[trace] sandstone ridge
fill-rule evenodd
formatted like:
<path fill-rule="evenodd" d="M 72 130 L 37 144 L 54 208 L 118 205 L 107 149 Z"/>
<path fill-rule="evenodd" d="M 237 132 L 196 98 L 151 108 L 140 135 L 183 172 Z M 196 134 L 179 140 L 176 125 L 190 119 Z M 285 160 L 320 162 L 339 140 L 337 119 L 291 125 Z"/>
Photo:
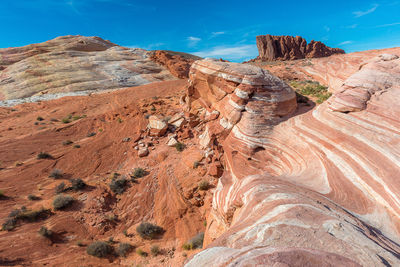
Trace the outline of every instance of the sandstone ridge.
<path fill-rule="evenodd" d="M 161 81 L 172 80 L 184 77 L 188 70 L 192 61 L 181 56 L 174 56 L 163 61 L 155 60 L 153 52 L 137 48 L 133 49 L 122 47 L 97 37 L 74 36 L 70 35 L 61 37 L 42 43 L 28 45 L 23 47 L 0 49 L 0 100 L 5 100 L 25 98 L 33 96 L 49 96 L 59 94 L 74 92 L 83 92 L 87 93 L 141 85 Z M 164 59 L 171 53 L 163 53 Z"/>

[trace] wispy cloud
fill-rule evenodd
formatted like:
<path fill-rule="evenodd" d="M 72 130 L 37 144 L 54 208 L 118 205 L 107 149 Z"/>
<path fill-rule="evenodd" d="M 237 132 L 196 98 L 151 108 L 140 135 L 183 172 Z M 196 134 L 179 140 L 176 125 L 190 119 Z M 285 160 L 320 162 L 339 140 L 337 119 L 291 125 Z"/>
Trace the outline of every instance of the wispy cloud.
<path fill-rule="evenodd" d="M 246 44 L 248 45 L 230 46 L 217 46 L 210 49 L 196 52 L 192 52 L 192 54 L 202 57 L 209 57 L 222 58 L 234 61 L 243 60 L 245 60 L 256 57 L 258 55 L 258 51 L 256 45 L 250 45 Z"/>
<path fill-rule="evenodd" d="M 354 29 L 358 27 L 358 24 L 351 24 L 353 25 L 349 25 L 344 28 Z"/>
<path fill-rule="evenodd" d="M 188 36 L 190 37 L 187 37 L 188 45 L 190 47 L 196 46 L 199 41 L 200 43 L 201 39 L 202 38 L 192 36 Z"/>
<path fill-rule="evenodd" d="M 346 40 L 348 41 L 344 41 L 338 44 L 339 46 L 343 45 L 352 44 L 353 42 L 354 41 Z"/>
<path fill-rule="evenodd" d="M 324 26 L 324 28 L 326 32 L 330 32 L 330 27 L 326 26 Z"/>
<path fill-rule="evenodd" d="M 394 22 L 396 23 L 384 24 L 375 26 L 374 28 L 390 27 L 393 26 L 400 25 L 400 22 Z"/>
<path fill-rule="evenodd" d="M 226 33 L 223 31 L 220 31 L 216 32 L 212 32 L 211 34 L 211 38 L 221 35 L 224 35 Z"/>
<path fill-rule="evenodd" d="M 363 11 L 354 11 L 353 14 L 356 18 L 361 17 L 374 12 L 378 7 L 379 6 L 378 4 L 374 4 L 373 7 L 367 10 Z"/>

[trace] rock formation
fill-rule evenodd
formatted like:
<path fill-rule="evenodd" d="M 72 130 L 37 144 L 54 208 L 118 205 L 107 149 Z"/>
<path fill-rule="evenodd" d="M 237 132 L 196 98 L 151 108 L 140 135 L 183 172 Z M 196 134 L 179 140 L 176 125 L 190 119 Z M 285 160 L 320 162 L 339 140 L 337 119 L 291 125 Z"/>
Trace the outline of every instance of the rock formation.
<path fill-rule="evenodd" d="M 188 78 L 189 70 L 192 63 L 196 60 L 200 59 L 200 57 L 184 53 L 162 50 L 158 50 L 150 52 L 152 53 L 150 57 L 152 60 L 166 67 L 171 73 L 173 75 L 179 78 Z"/>
<path fill-rule="evenodd" d="M 374 89 L 383 89 L 368 100 L 367 108 L 357 112 L 344 113 L 332 111 L 327 101 L 312 111 L 301 115 L 292 113 L 296 106 L 293 100 L 293 92 L 281 81 L 268 73 L 256 68 L 205 60 L 195 62 L 191 68 L 187 102 L 191 111 L 208 114 L 214 109 L 221 113 L 221 119 L 207 122 L 203 135 L 208 136 L 202 144 L 211 147 L 221 144 L 225 171 L 220 179 L 213 198 L 213 206 L 207 222 L 206 241 L 208 245 L 204 250 L 190 259 L 186 266 L 253 266 L 257 265 L 278 266 L 394 266 L 400 265 L 400 186 L 395 176 L 400 172 L 400 130 L 399 109 L 400 82 L 398 74 L 399 60 L 394 56 L 384 56 L 365 66 L 349 80 L 347 86 L 353 86 L 351 94 Z M 366 76 L 366 72 L 377 72 L 381 75 Z M 333 97 L 343 100 L 343 92 Z M 216 140 L 209 143 L 210 136 Z"/>
<path fill-rule="evenodd" d="M 257 47 L 258 47 L 259 55 L 257 59 L 266 61 L 279 60 L 288 60 L 308 58 L 314 58 L 325 57 L 330 56 L 334 54 L 341 54 L 345 53 L 342 49 L 336 48 L 332 48 L 328 47 L 320 41 L 316 41 L 312 40 L 311 42 L 307 44 L 306 40 L 299 36 L 294 37 L 292 36 L 279 36 L 265 35 L 261 35 L 256 37 Z"/>
<path fill-rule="evenodd" d="M 70 36 L 64 36 L 42 43 L 15 48 L 0 49 L 0 100 L 14 99 L 46 94 L 51 94 L 84 91 L 91 92 L 135 86 L 158 81 L 177 79 L 165 67 L 153 61 L 150 57 L 152 53 L 142 49 L 133 49 L 121 47 L 98 37 Z M 176 59 L 175 65 L 180 65 Z"/>
<path fill-rule="evenodd" d="M 389 90 L 394 91 L 400 91 L 400 58 L 396 55 L 383 54 L 366 64 L 361 66 L 359 71 L 348 78 L 337 92 L 330 102 L 330 109 L 343 112 L 360 111 L 367 108 L 367 104 L 372 98 L 376 98 L 378 102 L 382 98 L 381 95 L 387 93 Z M 395 94 L 393 98 L 388 98 L 382 106 L 387 107 L 395 107 L 399 100 Z M 390 112 L 389 110 L 385 112 Z"/>

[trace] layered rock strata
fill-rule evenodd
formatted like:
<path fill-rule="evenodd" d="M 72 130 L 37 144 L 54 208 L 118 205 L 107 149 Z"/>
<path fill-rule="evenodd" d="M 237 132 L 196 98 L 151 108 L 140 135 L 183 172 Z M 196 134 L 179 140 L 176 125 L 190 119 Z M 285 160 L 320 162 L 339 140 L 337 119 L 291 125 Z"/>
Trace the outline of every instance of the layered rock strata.
<path fill-rule="evenodd" d="M 373 98 L 381 98 L 381 95 L 385 93 L 389 90 L 394 90 L 399 91 L 400 81 L 400 60 L 397 55 L 383 54 L 373 59 L 367 64 L 361 66 L 359 71 L 354 74 L 347 79 L 336 93 L 330 104 L 330 108 L 335 111 L 347 112 L 356 111 L 360 111 L 366 109 L 368 102 Z M 385 103 L 383 107 L 394 107 L 398 102 L 399 100 L 396 95 L 395 98 L 386 99 L 392 103 Z"/>
<path fill-rule="evenodd" d="M 167 69 L 150 58 L 151 54 L 147 50 L 125 48 L 97 37 L 71 36 L 63 36 L 43 43 L 28 45 L 23 47 L 0 49 L 0 100 L 24 98 L 37 95 L 85 91 L 90 92 L 134 86 L 160 81 L 177 79 Z"/>
<path fill-rule="evenodd" d="M 265 35 L 261 35 L 256 37 L 257 47 L 258 47 L 259 55 L 257 59 L 269 61 L 274 60 L 289 60 L 307 58 L 314 58 L 325 57 L 330 56 L 334 54 L 342 54 L 346 53 L 341 49 L 337 48 L 331 48 L 327 46 L 321 42 L 312 40 L 311 42 L 307 44 L 306 40 L 299 36 L 294 37 L 292 36 L 279 36 Z"/>
<path fill-rule="evenodd" d="M 206 60 L 194 62 L 190 73 L 191 85 L 188 91 L 188 102 L 191 112 L 207 110 L 208 115 L 214 109 L 221 113 L 219 120 L 208 121 L 203 134 L 207 136 L 218 124 L 224 129 L 230 129 L 223 135 L 213 135 L 217 141 L 202 144 L 208 146 L 222 143 L 225 172 L 220 179 L 213 198 L 213 206 L 208 219 L 204 250 L 189 260 L 187 266 L 394 266 L 400 265 L 400 184 L 396 177 L 400 170 L 400 112 L 399 101 L 400 89 L 397 77 L 398 59 L 384 60 L 362 66 L 360 73 L 366 70 L 392 70 L 391 86 L 385 88 L 385 92 L 368 100 L 367 108 L 357 112 L 344 113 L 332 111 L 327 102 L 306 113 L 292 113 L 296 106 L 292 91 L 281 81 L 268 73 L 256 68 L 239 67 L 234 64 Z M 387 75 L 372 78 L 367 88 L 381 88 L 382 84 L 387 84 Z"/>

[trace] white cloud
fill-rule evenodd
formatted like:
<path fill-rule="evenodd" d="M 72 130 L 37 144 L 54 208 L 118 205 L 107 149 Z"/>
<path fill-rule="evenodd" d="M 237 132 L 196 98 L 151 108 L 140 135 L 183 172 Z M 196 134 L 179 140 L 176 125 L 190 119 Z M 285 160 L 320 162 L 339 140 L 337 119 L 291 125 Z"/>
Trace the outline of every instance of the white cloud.
<path fill-rule="evenodd" d="M 220 31 L 216 32 L 212 32 L 211 37 L 211 38 L 221 35 L 225 34 L 225 32 L 223 31 Z"/>
<path fill-rule="evenodd" d="M 344 41 L 338 44 L 339 46 L 344 45 L 350 44 L 354 42 L 349 40 L 348 41 Z"/>
<path fill-rule="evenodd" d="M 384 24 L 375 26 L 374 28 L 378 28 L 387 27 L 393 26 L 400 25 L 400 22 L 394 22 L 396 23 Z"/>
<path fill-rule="evenodd" d="M 188 36 L 190 37 L 187 37 L 188 45 L 190 47 L 196 46 L 199 41 L 200 43 L 201 39 L 202 38 L 192 36 Z"/>
<path fill-rule="evenodd" d="M 359 24 L 354 24 L 346 26 L 346 28 L 354 29 L 359 26 L 357 25 Z"/>
<path fill-rule="evenodd" d="M 196 52 L 192 52 L 192 54 L 202 57 L 209 57 L 222 58 L 227 59 L 233 61 L 240 61 L 247 60 L 253 58 L 254 58 L 258 55 L 258 51 L 256 45 L 242 45 L 238 46 L 217 46 L 210 49 Z"/>
<path fill-rule="evenodd" d="M 353 14 L 356 18 L 361 17 L 374 12 L 378 7 L 379 6 L 378 4 L 374 4 L 373 7 L 367 10 L 363 11 L 354 11 Z"/>

